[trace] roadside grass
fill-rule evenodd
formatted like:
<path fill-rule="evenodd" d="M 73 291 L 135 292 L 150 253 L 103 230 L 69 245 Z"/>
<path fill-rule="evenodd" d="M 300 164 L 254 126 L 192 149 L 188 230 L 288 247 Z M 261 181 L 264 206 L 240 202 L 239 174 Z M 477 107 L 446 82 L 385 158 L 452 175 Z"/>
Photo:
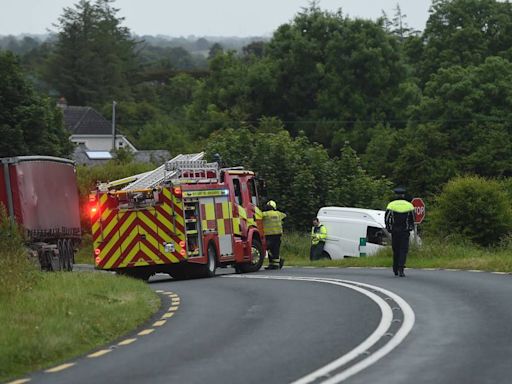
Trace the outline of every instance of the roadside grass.
<path fill-rule="evenodd" d="M 434 268 L 476 270 L 512 272 L 512 248 L 506 244 L 496 248 L 482 248 L 460 239 L 455 239 L 443 241 L 425 238 L 421 247 L 411 247 L 407 262 L 407 268 Z M 325 267 L 329 266 L 350 267 L 392 267 L 392 252 L 390 247 L 381 251 L 376 256 L 347 258 L 339 260 L 322 260 L 311 262 L 309 256 L 310 239 L 308 234 L 288 233 L 283 236 L 281 255 L 285 258 L 287 266 L 304 266 Z"/>
<path fill-rule="evenodd" d="M 75 263 L 80 264 L 93 264 L 94 262 L 92 238 L 91 234 L 83 234 L 80 247 L 75 255 Z"/>
<path fill-rule="evenodd" d="M 145 283 L 125 277 L 104 273 L 81 272 L 77 273 L 42 273 L 28 258 L 17 230 L 9 225 L 0 211 L 0 383 L 28 372 L 48 367 L 82 354 L 116 339 L 130 331 L 149 318 L 160 306 L 160 299 Z"/>
<path fill-rule="evenodd" d="M 109 274 L 87 272 L 75 273 L 38 273 L 31 286 L 14 295 L 0 295 L 0 346 L 0 381 L 31 371 L 44 368 L 85 353 L 118 338 L 149 318 L 159 307 L 159 299 L 145 283 L 128 278 Z"/>

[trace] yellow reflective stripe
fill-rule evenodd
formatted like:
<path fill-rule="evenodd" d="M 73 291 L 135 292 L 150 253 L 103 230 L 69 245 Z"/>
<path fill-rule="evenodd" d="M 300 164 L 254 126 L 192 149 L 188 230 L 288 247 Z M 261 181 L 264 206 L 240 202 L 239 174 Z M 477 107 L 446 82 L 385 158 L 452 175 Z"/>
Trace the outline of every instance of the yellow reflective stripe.
<path fill-rule="evenodd" d="M 207 203 L 209 204 L 204 204 L 206 217 L 204 218 L 207 220 L 215 220 L 215 207 L 213 203 Z"/>
<path fill-rule="evenodd" d="M 136 255 L 138 253 L 139 249 L 137 246 L 134 246 L 127 256 L 119 266 L 120 267 L 127 267 L 128 265 L 133 259 Z M 128 243 L 127 244 L 128 246 Z"/>
<path fill-rule="evenodd" d="M 225 235 L 226 233 L 225 228 L 225 224 L 224 219 L 218 219 L 217 222 L 217 227 L 218 235 Z"/>
<path fill-rule="evenodd" d="M 127 248 L 127 247 L 131 242 L 138 234 L 138 230 L 136 226 L 131 232 L 124 242 L 121 244 L 119 249 L 115 250 L 116 252 L 116 256 L 112 256 L 106 263 L 104 268 L 107 269 L 111 268 L 112 266 L 117 260 L 121 255 L 121 250 Z M 110 249 L 115 241 L 111 244 L 109 244 L 109 246 L 106 250 Z M 122 229 L 118 232 L 123 233 L 125 233 Z M 121 227 L 123 228 L 127 223 L 126 223 Z M 131 219 L 132 222 L 135 219 Z M 129 218 L 127 222 L 130 220 Z M 136 247 L 133 248 L 136 249 Z"/>
<path fill-rule="evenodd" d="M 250 226 L 256 226 L 256 223 L 254 219 L 253 218 L 249 218 L 248 220 L 247 218 L 247 224 Z"/>
<path fill-rule="evenodd" d="M 184 228 L 185 226 L 184 217 L 179 215 L 178 215 L 176 211 L 174 211 L 173 214 L 177 223 L 181 224 Z M 182 202 L 173 195 L 172 198 L 173 201 L 175 205 L 181 208 L 183 212 L 183 206 Z M 176 233 L 179 234 L 184 235 L 177 229 L 176 228 Z"/>
<path fill-rule="evenodd" d="M 157 264 L 163 264 L 163 263 L 154 252 L 151 251 L 144 243 L 140 243 L 140 249 L 148 256 Z M 143 261 L 143 265 L 149 265 L 149 263 L 147 261 L 143 260 L 139 260 L 137 263 L 137 264 L 142 261 Z"/>
<path fill-rule="evenodd" d="M 223 202 L 222 205 L 222 212 L 223 218 L 227 218 L 226 219 L 231 217 L 230 212 L 230 203 L 228 202 Z"/>
<path fill-rule="evenodd" d="M 108 236 L 108 235 L 112 230 L 117 223 L 120 218 L 116 216 L 108 223 L 106 227 L 103 228 L 103 234 L 104 236 Z M 122 217 L 122 213 L 120 216 Z"/>
<path fill-rule="evenodd" d="M 261 210 L 257 207 L 255 207 L 255 214 L 254 216 L 256 220 L 262 219 L 263 218 L 263 214 Z"/>
<path fill-rule="evenodd" d="M 247 213 L 246 211 L 242 206 L 238 205 L 239 216 L 244 219 L 247 219 Z"/>
<path fill-rule="evenodd" d="M 239 235 L 241 234 L 240 223 L 240 218 L 233 218 L 233 233 Z"/>
<path fill-rule="evenodd" d="M 172 200 L 172 195 L 170 189 L 166 188 L 163 188 L 162 191 L 163 195 L 170 200 Z"/>
<path fill-rule="evenodd" d="M 208 227 L 207 220 L 202 220 L 202 229 L 204 230 L 208 229 Z"/>
<path fill-rule="evenodd" d="M 127 220 L 123 223 L 119 229 L 119 230 L 111 239 L 102 249 L 102 253 L 106 254 L 109 253 L 114 244 L 116 243 L 120 236 L 120 234 L 124 233 L 136 218 L 136 214 L 135 213 L 133 214 L 129 214 L 129 216 Z M 120 250 L 118 249 L 114 251 L 118 252 Z M 107 233 L 106 232 L 105 236 L 109 234 Z M 114 256 L 111 257 L 114 258 Z"/>

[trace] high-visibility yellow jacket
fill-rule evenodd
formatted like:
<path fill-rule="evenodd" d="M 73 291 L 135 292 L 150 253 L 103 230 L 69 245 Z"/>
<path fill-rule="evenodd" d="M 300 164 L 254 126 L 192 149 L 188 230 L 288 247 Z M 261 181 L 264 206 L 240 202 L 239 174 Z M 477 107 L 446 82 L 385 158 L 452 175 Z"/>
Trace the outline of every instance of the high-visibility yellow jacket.
<path fill-rule="evenodd" d="M 282 235 L 283 233 L 282 220 L 288 216 L 284 213 L 280 212 L 276 210 L 263 211 L 263 219 L 264 231 L 265 235 Z"/>
<path fill-rule="evenodd" d="M 315 245 L 319 243 L 320 241 L 325 242 L 327 235 L 327 230 L 325 226 L 321 224 L 317 227 L 313 225 L 311 232 L 312 244 Z"/>

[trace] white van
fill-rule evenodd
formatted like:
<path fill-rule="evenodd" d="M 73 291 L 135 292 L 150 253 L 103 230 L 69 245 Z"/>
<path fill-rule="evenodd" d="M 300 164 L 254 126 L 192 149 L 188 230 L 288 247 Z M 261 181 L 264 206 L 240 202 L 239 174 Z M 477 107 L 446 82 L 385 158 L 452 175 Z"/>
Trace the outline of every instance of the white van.
<path fill-rule="evenodd" d="M 340 207 L 323 207 L 318 212 L 317 216 L 321 224 L 325 226 L 327 230 L 327 237 L 324 250 L 324 256 L 333 259 L 341 259 L 347 256 L 352 257 L 358 257 L 364 254 L 368 256 L 374 255 L 379 250 L 386 246 L 391 244 L 390 236 L 385 227 L 385 211 L 358 208 Z M 360 246 L 361 238 L 366 239 L 366 246 Z"/>

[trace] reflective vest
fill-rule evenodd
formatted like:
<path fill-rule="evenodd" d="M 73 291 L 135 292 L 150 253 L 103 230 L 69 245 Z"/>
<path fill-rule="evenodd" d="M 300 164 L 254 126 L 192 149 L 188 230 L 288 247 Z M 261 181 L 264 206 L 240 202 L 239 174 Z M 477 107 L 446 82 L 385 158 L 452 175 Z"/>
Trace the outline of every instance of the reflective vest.
<path fill-rule="evenodd" d="M 386 209 L 385 218 L 386 229 L 390 232 L 411 231 L 414 227 L 414 206 L 409 202 L 405 200 L 399 199 L 401 200 L 395 200 L 389 203 Z"/>
<path fill-rule="evenodd" d="M 263 219 L 264 231 L 265 235 L 283 235 L 282 221 L 287 215 L 281 212 L 273 210 L 268 211 L 263 211 Z"/>
<path fill-rule="evenodd" d="M 314 226 L 312 227 L 311 236 L 312 240 L 312 244 L 315 245 L 319 243 L 320 241 L 325 242 L 327 235 L 327 231 L 326 227 L 322 224 L 321 223 L 318 227 Z"/>

